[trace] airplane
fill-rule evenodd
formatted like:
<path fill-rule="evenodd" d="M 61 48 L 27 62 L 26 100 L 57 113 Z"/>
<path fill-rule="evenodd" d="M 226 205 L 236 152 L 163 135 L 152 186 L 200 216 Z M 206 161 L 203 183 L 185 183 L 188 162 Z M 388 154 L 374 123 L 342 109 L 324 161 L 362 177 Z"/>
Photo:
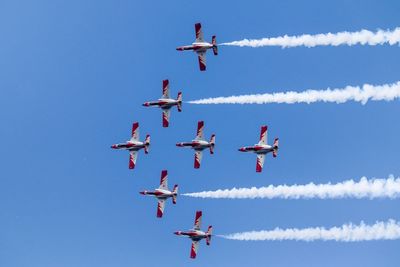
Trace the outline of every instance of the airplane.
<path fill-rule="evenodd" d="M 132 136 L 130 140 L 123 143 L 115 144 L 110 147 L 113 149 L 124 150 L 128 150 L 130 154 L 129 163 L 129 169 L 134 169 L 136 164 L 137 156 L 139 150 L 144 149 L 145 154 L 148 154 L 149 150 L 150 142 L 150 135 L 147 134 L 144 142 L 139 141 L 139 124 L 140 123 L 136 122 L 132 124 Z"/>
<path fill-rule="evenodd" d="M 168 188 L 168 175 L 167 170 L 162 170 L 161 175 L 160 185 L 158 188 L 153 191 L 143 191 L 139 192 L 140 194 L 145 195 L 153 195 L 157 198 L 158 202 L 157 211 L 157 217 L 160 218 L 163 216 L 164 209 L 165 205 L 165 201 L 169 198 L 173 198 L 172 199 L 173 204 L 176 204 L 176 200 L 178 192 L 178 185 L 174 185 L 173 189 L 171 192 Z"/>
<path fill-rule="evenodd" d="M 208 228 L 207 232 L 200 231 L 202 215 L 202 211 L 197 211 L 196 214 L 195 221 L 193 229 L 191 229 L 187 231 L 178 231 L 174 232 L 175 235 L 184 236 L 188 236 L 192 241 L 190 256 L 192 259 L 196 258 L 199 242 L 200 240 L 205 239 L 206 239 L 206 244 L 210 246 L 212 234 L 212 228 L 211 224 Z"/>
<path fill-rule="evenodd" d="M 182 93 L 178 91 L 178 95 L 176 101 L 175 99 L 171 99 L 169 95 L 169 80 L 167 79 L 168 80 L 163 80 L 163 86 L 162 84 L 163 92 L 162 96 L 158 101 L 146 102 L 142 106 L 148 107 L 153 106 L 157 106 L 161 108 L 163 113 L 162 115 L 163 127 L 168 127 L 169 125 L 170 110 L 173 106 L 177 106 L 178 112 L 182 112 Z"/>
<path fill-rule="evenodd" d="M 216 41 L 216 35 L 212 36 L 212 41 L 213 42 L 209 43 L 204 40 L 203 34 L 200 23 L 196 23 L 195 26 L 195 31 L 196 37 L 195 42 L 192 43 L 192 45 L 182 46 L 176 48 L 176 50 L 181 51 L 188 50 L 192 50 L 197 53 L 199 63 L 200 71 L 205 71 L 206 69 L 206 52 L 208 49 L 212 49 L 214 54 L 214 55 L 218 55 L 218 49 Z"/>
<path fill-rule="evenodd" d="M 198 122 L 197 133 L 196 138 L 190 142 L 181 142 L 176 144 L 176 146 L 181 147 L 189 147 L 195 150 L 194 168 L 198 169 L 200 166 L 201 161 L 202 157 L 202 151 L 207 148 L 211 149 L 210 150 L 210 154 L 214 154 L 215 138 L 215 134 L 212 134 L 209 142 L 205 140 L 204 141 L 203 132 L 204 124 L 203 120 Z"/>
<path fill-rule="evenodd" d="M 257 154 L 256 171 L 257 172 L 261 172 L 263 167 L 265 156 L 267 154 L 271 152 L 272 152 L 273 157 L 277 157 L 278 147 L 278 143 L 279 139 L 277 138 L 276 137 L 272 146 L 267 144 L 267 133 L 268 126 L 262 126 L 261 129 L 260 140 L 258 143 L 253 146 L 245 147 L 241 147 L 238 151 L 245 152 L 253 152 Z"/>

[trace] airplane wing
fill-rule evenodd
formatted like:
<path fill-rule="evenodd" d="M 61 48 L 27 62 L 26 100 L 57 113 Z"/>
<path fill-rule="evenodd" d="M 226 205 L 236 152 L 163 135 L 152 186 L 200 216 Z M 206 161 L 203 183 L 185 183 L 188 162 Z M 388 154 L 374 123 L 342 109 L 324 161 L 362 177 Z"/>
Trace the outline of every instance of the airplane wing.
<path fill-rule="evenodd" d="M 170 109 L 168 108 L 164 108 L 166 109 L 162 109 L 162 115 L 163 127 L 168 127 L 169 125 Z"/>
<path fill-rule="evenodd" d="M 134 124 L 133 122 L 132 128 L 132 132 L 131 139 L 129 140 L 134 141 L 138 141 L 139 139 L 139 124 L 140 123 L 136 122 Z"/>
<path fill-rule="evenodd" d="M 164 215 L 163 214 L 165 206 L 165 199 L 158 199 L 157 213 L 157 217 L 160 218 Z"/>
<path fill-rule="evenodd" d="M 191 249 L 190 258 L 194 259 L 194 257 L 195 259 L 197 254 L 199 243 L 198 241 L 192 241 Z"/>
<path fill-rule="evenodd" d="M 167 170 L 162 170 L 161 175 L 161 177 L 159 189 L 161 189 L 168 190 L 168 175 Z"/>
<path fill-rule="evenodd" d="M 203 136 L 204 121 L 200 121 L 199 120 L 196 134 L 196 138 L 194 139 L 198 140 L 202 140 L 204 139 Z"/>
<path fill-rule="evenodd" d="M 260 137 L 259 144 L 263 144 L 262 145 L 266 144 L 266 143 L 268 139 L 268 130 L 267 132 L 268 128 L 267 126 L 262 126 L 261 128 Z"/>
<path fill-rule="evenodd" d="M 196 230 L 200 230 L 201 226 L 202 212 L 203 211 L 197 211 L 196 214 L 194 225 L 194 229 Z"/>
<path fill-rule="evenodd" d="M 196 23 L 195 26 L 195 30 L 196 38 L 195 42 L 204 42 L 204 39 L 202 30 L 201 23 Z"/>
<path fill-rule="evenodd" d="M 136 164 L 137 156 L 137 151 L 130 151 L 129 165 L 129 169 L 134 169 Z"/>
<path fill-rule="evenodd" d="M 264 164 L 265 154 L 258 154 L 257 156 L 256 171 L 257 172 L 261 172 Z"/>
<path fill-rule="evenodd" d="M 206 69 L 206 52 L 198 52 L 198 59 L 199 63 L 200 71 L 205 71 Z"/>
<path fill-rule="evenodd" d="M 167 79 L 165 80 L 163 80 L 163 89 L 162 98 L 169 98 L 169 80 Z"/>
<path fill-rule="evenodd" d="M 201 161 L 202 157 L 202 151 L 200 150 L 196 150 L 198 151 L 195 151 L 194 167 L 196 169 L 200 168 Z"/>

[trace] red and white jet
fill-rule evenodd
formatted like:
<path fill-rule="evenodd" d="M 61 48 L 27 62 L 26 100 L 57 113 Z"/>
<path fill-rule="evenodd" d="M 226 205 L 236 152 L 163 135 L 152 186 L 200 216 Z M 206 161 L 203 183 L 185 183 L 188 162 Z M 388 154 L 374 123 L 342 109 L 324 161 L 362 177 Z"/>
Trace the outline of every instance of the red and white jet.
<path fill-rule="evenodd" d="M 129 163 L 129 169 L 134 169 L 136 164 L 137 156 L 139 150 L 144 149 L 146 155 L 149 151 L 150 141 L 150 135 L 147 134 L 144 142 L 139 141 L 139 124 L 140 123 L 136 122 L 132 124 L 132 135 L 130 140 L 123 143 L 115 144 L 110 147 L 114 149 L 128 150 L 130 154 Z"/>
<path fill-rule="evenodd" d="M 204 141 L 203 132 L 204 124 L 203 120 L 198 122 L 197 133 L 196 138 L 190 142 L 181 142 L 176 144 L 176 146 L 181 147 L 189 147 L 195 150 L 194 168 L 198 169 L 200 167 L 202 156 L 202 151 L 205 149 L 209 148 L 210 150 L 210 154 L 214 154 L 215 138 L 215 134 L 212 134 L 209 142 L 205 140 Z"/>
<path fill-rule="evenodd" d="M 200 240 L 205 239 L 206 239 L 206 245 L 210 245 L 212 234 L 212 228 L 211 224 L 208 228 L 207 232 L 200 231 L 202 215 L 202 211 L 197 211 L 196 214 L 195 221 L 193 229 L 191 229 L 187 231 L 178 231 L 174 232 L 174 234 L 179 235 L 184 235 L 189 237 L 192 241 L 190 256 L 190 258 L 196 258 L 199 242 Z"/>
<path fill-rule="evenodd" d="M 146 107 L 152 106 L 156 106 L 161 108 L 163 113 L 162 114 L 163 127 L 168 127 L 169 125 L 170 110 L 173 106 L 177 106 L 178 112 L 182 112 L 182 93 L 178 91 L 178 95 L 176 101 L 175 99 L 171 99 L 169 95 L 169 80 L 167 79 L 168 80 L 163 80 L 163 87 L 162 85 L 163 91 L 162 96 L 158 101 L 146 102 L 142 105 Z"/>
<path fill-rule="evenodd" d="M 213 51 L 214 55 L 218 55 L 218 50 L 216 42 L 216 35 L 212 36 L 212 41 L 213 42 L 209 43 L 204 40 L 203 34 L 200 23 L 196 23 L 195 28 L 196 40 L 190 45 L 177 47 L 176 50 L 181 51 L 188 50 L 192 50 L 197 53 L 198 57 L 199 65 L 201 71 L 205 71 L 206 69 L 206 51 L 209 49 L 213 49 Z"/>
<path fill-rule="evenodd" d="M 240 148 L 239 151 L 244 152 L 253 152 L 257 154 L 256 172 L 261 172 L 263 167 L 265 156 L 267 154 L 271 152 L 272 152 L 273 157 L 277 157 L 278 147 L 278 143 L 279 139 L 277 138 L 276 137 L 272 146 L 266 143 L 268 139 L 267 136 L 267 126 L 262 126 L 261 128 L 260 141 L 256 144 L 254 146 L 244 147 Z"/>
<path fill-rule="evenodd" d="M 161 173 L 161 177 L 160 184 L 159 188 L 158 188 L 153 191 L 143 191 L 139 192 L 140 194 L 147 195 L 153 195 L 157 198 L 158 202 L 157 211 L 157 217 L 161 218 L 163 215 L 165 205 L 165 201 L 169 198 L 173 198 L 172 199 L 173 204 L 176 204 L 176 200 L 178 192 L 178 185 L 175 185 L 172 191 L 171 192 L 168 188 L 168 177 L 167 170 L 163 170 Z"/>

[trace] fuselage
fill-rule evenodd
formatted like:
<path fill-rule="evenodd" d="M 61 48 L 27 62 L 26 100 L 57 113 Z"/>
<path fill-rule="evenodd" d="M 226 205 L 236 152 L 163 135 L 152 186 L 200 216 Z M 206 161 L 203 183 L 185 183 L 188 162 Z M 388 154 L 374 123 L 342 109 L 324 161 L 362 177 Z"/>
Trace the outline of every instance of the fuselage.
<path fill-rule="evenodd" d="M 195 52 L 203 52 L 207 50 L 207 49 L 211 49 L 215 46 L 213 44 L 206 42 L 195 42 L 191 44 L 193 45 L 181 46 L 176 48 L 176 50 L 181 51 L 188 50 L 192 50 Z"/>
<path fill-rule="evenodd" d="M 207 141 L 203 140 L 193 140 L 190 142 L 181 142 L 176 144 L 176 146 L 181 147 L 189 147 L 196 150 L 203 150 L 212 146 L 213 144 Z"/>
<path fill-rule="evenodd" d="M 139 141 L 128 141 L 124 143 L 115 144 L 111 146 L 112 149 L 127 150 L 131 150 L 129 151 L 135 150 L 139 150 L 145 147 L 147 145 L 143 142 Z"/>
<path fill-rule="evenodd" d="M 169 108 L 176 105 L 178 105 L 182 102 L 180 100 L 172 99 L 159 99 L 156 101 L 154 101 L 146 102 L 142 105 L 147 107 L 152 106 L 157 106 L 161 108 Z"/>
<path fill-rule="evenodd" d="M 153 195 L 158 198 L 165 198 L 172 197 L 177 195 L 177 193 L 171 192 L 172 191 L 157 188 L 153 191 L 144 191 L 140 192 L 140 194 L 147 195 Z"/>
<path fill-rule="evenodd" d="M 174 234 L 179 235 L 181 235 L 186 236 L 195 241 L 198 241 L 202 239 L 206 238 L 211 235 L 206 233 L 200 230 L 196 230 L 192 229 L 191 230 L 185 231 L 180 231 L 174 232 Z"/>
<path fill-rule="evenodd" d="M 275 151 L 273 150 L 277 148 L 270 145 L 264 145 L 256 144 L 253 146 L 243 147 L 239 149 L 239 151 L 244 152 L 253 152 L 257 154 L 265 154 Z"/>

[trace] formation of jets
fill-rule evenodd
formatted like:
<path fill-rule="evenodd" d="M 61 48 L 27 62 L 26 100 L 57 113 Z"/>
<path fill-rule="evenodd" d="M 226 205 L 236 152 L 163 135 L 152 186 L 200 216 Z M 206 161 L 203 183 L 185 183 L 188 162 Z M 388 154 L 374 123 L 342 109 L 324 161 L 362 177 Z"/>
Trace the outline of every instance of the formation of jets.
<path fill-rule="evenodd" d="M 124 150 L 129 150 L 129 169 L 135 169 L 138 153 L 142 148 L 145 154 L 149 154 L 150 142 L 150 136 L 148 133 L 144 141 L 140 141 L 139 132 L 139 122 L 134 122 L 132 126 L 131 139 L 125 142 L 112 145 L 111 149 Z M 176 100 L 170 97 L 169 88 L 169 80 L 167 79 L 162 81 L 162 96 L 156 101 L 151 101 L 143 103 L 143 107 L 159 107 L 162 111 L 162 127 L 169 127 L 171 107 L 177 106 L 178 113 L 182 111 L 182 92 L 178 92 Z M 168 174 L 167 170 L 162 170 L 159 187 L 151 191 L 144 190 L 138 193 L 147 196 L 154 196 L 157 200 L 157 217 L 162 219 L 164 212 L 166 201 L 170 198 L 173 204 L 177 204 L 178 189 L 178 185 L 174 185 L 171 191 L 168 187 Z M 194 168 L 199 169 L 201 164 L 202 156 L 204 150 L 209 148 L 210 154 L 214 154 L 215 140 L 215 134 L 212 134 L 208 142 L 204 137 L 204 121 L 198 121 L 196 137 L 191 142 L 182 142 L 176 143 L 176 147 L 187 147 L 193 149 L 195 153 L 194 162 Z M 274 142 L 271 146 L 267 142 L 268 126 L 262 126 L 259 142 L 253 146 L 242 147 L 238 151 L 245 152 L 254 152 L 257 156 L 256 172 L 261 172 L 263 167 L 266 154 L 272 153 L 273 157 L 277 157 L 278 147 L 278 138 L 275 138 Z M 197 53 L 199 61 L 200 71 L 206 71 L 206 65 L 205 54 L 208 49 L 212 49 L 215 56 L 218 52 L 216 41 L 216 37 L 212 35 L 212 42 L 210 43 L 204 41 L 203 33 L 201 27 L 201 23 L 195 24 L 196 41 L 191 45 L 178 47 L 178 51 L 191 50 Z M 173 233 L 180 236 L 186 236 L 191 239 L 192 243 L 190 253 L 190 258 L 196 259 L 199 243 L 202 239 L 206 239 L 206 244 L 210 245 L 212 234 L 212 225 L 205 232 L 201 230 L 202 211 L 197 211 L 193 228 L 187 231 L 177 231 Z"/>

